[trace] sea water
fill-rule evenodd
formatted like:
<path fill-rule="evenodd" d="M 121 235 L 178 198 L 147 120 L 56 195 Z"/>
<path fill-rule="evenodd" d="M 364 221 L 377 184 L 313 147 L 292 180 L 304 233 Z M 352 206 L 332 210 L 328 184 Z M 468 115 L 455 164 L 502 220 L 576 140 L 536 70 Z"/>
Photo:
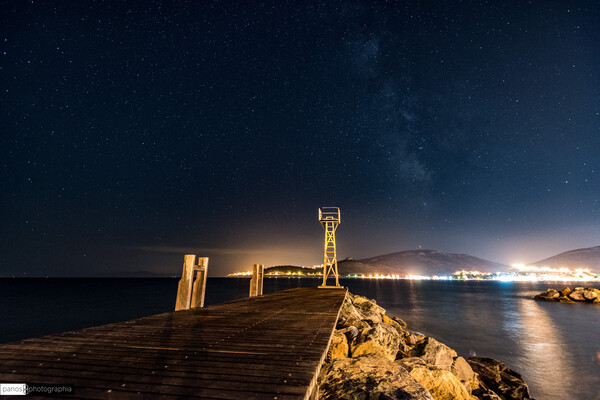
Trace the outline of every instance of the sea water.
<path fill-rule="evenodd" d="M 588 304 L 570 304 L 539 302 L 532 299 L 534 295 L 552 287 L 560 289 L 565 284 L 479 281 L 469 282 L 341 279 L 341 283 L 353 293 L 376 299 L 389 315 L 399 317 L 406 321 L 409 329 L 434 337 L 454 349 L 465 358 L 471 355 L 496 358 L 523 375 L 536 399 L 600 399 L 600 366 L 597 358 L 600 351 L 600 306 Z M 0 344 L 28 338 L 130 319 L 173 310 L 178 280 L 169 278 L 103 279 L 0 279 Z M 248 296 L 249 278 L 208 278 L 206 304 L 214 304 Z M 264 293 L 302 286 L 318 286 L 317 279 L 271 278 L 264 281 Z"/>

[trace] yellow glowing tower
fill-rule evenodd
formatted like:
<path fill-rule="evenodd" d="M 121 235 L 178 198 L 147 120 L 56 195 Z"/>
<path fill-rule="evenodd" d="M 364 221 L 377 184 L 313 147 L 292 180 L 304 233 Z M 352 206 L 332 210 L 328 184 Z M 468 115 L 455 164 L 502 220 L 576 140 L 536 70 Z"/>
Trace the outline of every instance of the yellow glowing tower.
<path fill-rule="evenodd" d="M 341 221 L 340 216 L 340 209 L 337 207 L 323 207 L 319 209 L 319 220 L 325 230 L 324 252 L 323 275 L 323 284 L 318 288 L 341 288 L 338 279 L 338 273 L 336 253 L 336 247 L 335 232 Z M 335 276 L 335 286 L 327 285 L 327 280 L 330 275 Z"/>

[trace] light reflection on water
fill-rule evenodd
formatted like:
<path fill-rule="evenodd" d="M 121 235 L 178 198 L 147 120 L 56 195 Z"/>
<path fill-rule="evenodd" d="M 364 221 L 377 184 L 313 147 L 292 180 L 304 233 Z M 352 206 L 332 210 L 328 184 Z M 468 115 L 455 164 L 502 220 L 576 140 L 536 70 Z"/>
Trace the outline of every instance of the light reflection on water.
<path fill-rule="evenodd" d="M 561 333 L 557 330 L 547 312 L 534 301 L 519 299 L 518 304 L 519 311 L 515 319 L 514 329 L 518 331 L 520 339 L 517 343 L 519 349 L 518 364 L 524 366 L 524 371 L 527 371 L 527 382 L 535 382 L 535 386 L 543 386 L 545 391 L 551 393 L 568 395 L 564 391 L 568 388 L 573 378 L 577 376 L 577 370 L 573 365 L 567 346 Z"/>

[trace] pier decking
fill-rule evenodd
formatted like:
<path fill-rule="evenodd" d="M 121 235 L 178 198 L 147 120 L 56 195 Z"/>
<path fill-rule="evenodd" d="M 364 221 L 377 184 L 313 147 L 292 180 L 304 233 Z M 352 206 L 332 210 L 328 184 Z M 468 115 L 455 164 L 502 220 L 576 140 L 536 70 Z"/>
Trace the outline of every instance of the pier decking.
<path fill-rule="evenodd" d="M 0 383 L 73 384 L 75 393 L 63 398 L 123 399 L 170 398 L 242 399 L 307 399 L 313 391 L 321 364 L 325 356 L 346 291 L 342 289 L 298 288 L 202 308 L 167 313 L 76 331 L 0 345 Z"/>

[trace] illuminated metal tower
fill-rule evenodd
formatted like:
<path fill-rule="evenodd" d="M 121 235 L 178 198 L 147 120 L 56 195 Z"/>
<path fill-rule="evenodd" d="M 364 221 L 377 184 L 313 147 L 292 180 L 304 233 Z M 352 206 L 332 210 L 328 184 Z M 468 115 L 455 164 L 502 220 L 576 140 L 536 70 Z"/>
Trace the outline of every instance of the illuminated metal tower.
<path fill-rule="evenodd" d="M 340 288 L 338 277 L 338 273 L 336 253 L 336 249 L 335 232 L 341 221 L 340 216 L 340 209 L 337 207 L 323 207 L 319 209 L 319 220 L 325 230 L 324 252 L 323 275 L 323 284 L 318 288 Z M 335 277 L 335 286 L 327 286 L 327 280 L 331 274 Z"/>

